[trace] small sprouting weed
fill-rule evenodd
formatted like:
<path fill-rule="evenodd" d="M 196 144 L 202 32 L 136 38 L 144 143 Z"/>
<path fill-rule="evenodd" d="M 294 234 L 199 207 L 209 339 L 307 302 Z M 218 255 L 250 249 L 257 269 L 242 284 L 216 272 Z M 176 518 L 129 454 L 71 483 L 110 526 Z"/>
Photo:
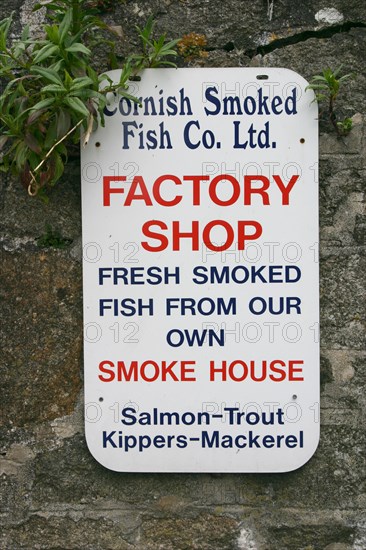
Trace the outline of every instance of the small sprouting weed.
<path fill-rule="evenodd" d="M 323 103 L 327 103 L 327 112 L 329 119 L 336 131 L 338 136 L 343 136 L 349 133 L 352 127 L 352 121 L 349 117 L 341 121 L 337 121 L 334 105 L 342 85 L 346 81 L 350 79 L 353 75 L 349 73 L 342 76 L 339 76 L 342 66 L 333 71 L 330 68 L 324 69 L 321 75 L 314 75 L 306 89 L 314 90 L 315 95 L 315 99 L 319 104 Z"/>
<path fill-rule="evenodd" d="M 64 249 L 68 247 L 72 243 L 72 239 L 63 237 L 57 229 L 53 229 L 48 223 L 45 229 L 45 233 L 37 239 L 37 246 L 40 248 L 51 248 Z"/>
<path fill-rule="evenodd" d="M 337 125 L 343 135 L 348 135 L 352 128 L 353 124 L 353 123 L 352 119 L 348 117 L 349 118 L 345 118 L 343 121 L 339 121 L 338 120 Z"/>
<path fill-rule="evenodd" d="M 136 27 L 142 44 L 142 52 L 131 56 L 127 59 L 127 64 L 129 63 L 133 66 L 132 75 L 147 67 L 152 68 L 166 66 L 176 67 L 176 64 L 171 61 L 171 58 L 177 56 L 176 47 L 180 39 L 173 40 L 166 42 L 166 35 L 161 35 L 158 40 L 154 39 L 152 35 L 154 24 L 154 20 L 152 16 L 150 16 L 147 21 L 144 28 Z"/>

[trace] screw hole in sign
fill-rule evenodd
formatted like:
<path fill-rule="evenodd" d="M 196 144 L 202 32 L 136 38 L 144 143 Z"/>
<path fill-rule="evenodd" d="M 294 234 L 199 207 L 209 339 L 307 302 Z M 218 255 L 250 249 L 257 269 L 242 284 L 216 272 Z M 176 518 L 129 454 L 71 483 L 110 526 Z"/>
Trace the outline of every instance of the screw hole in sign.
<path fill-rule="evenodd" d="M 269 78 L 268 75 L 264 74 L 259 74 L 261 75 L 257 75 L 256 78 L 259 80 L 267 80 Z"/>
<path fill-rule="evenodd" d="M 303 138 L 301 138 L 300 141 L 301 144 L 304 144 L 305 143 L 305 139 Z"/>
<path fill-rule="evenodd" d="M 97 147 L 100 147 L 101 145 L 101 144 L 99 141 L 95 143 L 96 148 Z"/>

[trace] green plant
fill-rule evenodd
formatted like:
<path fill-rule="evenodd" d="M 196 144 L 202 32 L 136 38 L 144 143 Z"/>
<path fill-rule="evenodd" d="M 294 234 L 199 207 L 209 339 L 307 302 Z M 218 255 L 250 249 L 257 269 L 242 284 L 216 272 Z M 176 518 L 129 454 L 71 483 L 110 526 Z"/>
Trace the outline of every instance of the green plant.
<path fill-rule="evenodd" d="M 342 135 L 346 135 L 351 131 L 353 124 L 353 122 L 351 118 L 347 117 L 342 121 L 338 121 L 337 124 L 338 127 Z"/>
<path fill-rule="evenodd" d="M 79 141 L 81 128 L 83 132 L 82 142 L 86 144 L 99 119 L 104 124 L 103 110 L 107 102 L 107 92 L 116 92 L 133 100 L 139 101 L 128 93 L 129 79 L 143 68 L 171 64 L 165 57 L 177 55 L 174 48 L 177 41 L 166 42 L 164 35 L 157 40 L 152 40 L 153 20 L 149 19 L 144 29 L 138 29 L 143 47 L 142 53 L 131 55 L 123 65 L 119 82 L 115 84 L 105 75 L 98 75 L 91 65 L 93 56 L 89 43 L 95 43 L 96 29 L 109 29 L 94 13 L 94 8 L 89 9 L 84 0 L 45 0 L 35 7 L 46 7 L 49 24 L 44 26 L 45 35 L 41 40 L 30 37 L 28 26 L 24 29 L 20 39 L 9 45 L 9 35 L 12 17 L 0 21 L 0 80 L 5 84 L 0 94 L 0 170 L 18 174 L 29 194 L 45 196 L 46 189 L 54 185 L 63 173 L 69 146 Z"/>
<path fill-rule="evenodd" d="M 339 92 L 343 83 L 344 82 L 352 77 L 351 73 L 338 77 L 343 66 L 339 66 L 334 72 L 330 68 L 323 70 L 322 75 L 314 75 L 306 89 L 314 90 L 315 95 L 315 99 L 318 103 L 327 102 L 327 112 L 329 119 L 336 131 L 338 136 L 346 135 L 351 131 L 352 125 L 352 121 L 350 118 L 346 118 L 342 121 L 337 121 L 334 105 Z"/>
<path fill-rule="evenodd" d="M 59 230 L 53 229 L 48 223 L 45 228 L 45 233 L 37 239 L 37 246 L 41 248 L 46 248 L 51 247 L 61 249 L 67 248 L 72 242 L 72 239 L 67 238 L 61 236 Z"/>
<path fill-rule="evenodd" d="M 153 68 L 164 66 L 171 66 L 176 67 L 176 64 L 165 59 L 168 57 L 177 55 L 175 47 L 179 41 L 179 39 L 166 42 L 166 35 L 161 35 L 158 40 L 152 39 L 152 34 L 154 22 L 151 16 L 143 29 L 136 27 L 142 42 L 142 52 L 130 56 L 129 61 L 134 65 L 133 72 L 137 72 L 146 67 Z"/>

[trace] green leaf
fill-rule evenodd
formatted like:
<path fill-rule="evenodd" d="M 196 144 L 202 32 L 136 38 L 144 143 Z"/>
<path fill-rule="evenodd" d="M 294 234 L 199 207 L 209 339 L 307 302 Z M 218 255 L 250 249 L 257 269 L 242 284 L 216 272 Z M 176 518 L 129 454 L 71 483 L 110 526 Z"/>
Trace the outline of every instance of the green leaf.
<path fill-rule="evenodd" d="M 21 42 L 17 42 L 13 50 L 13 54 L 16 59 L 19 59 L 26 49 L 26 44 Z"/>
<path fill-rule="evenodd" d="M 56 130 L 57 139 L 59 139 L 66 134 L 69 130 L 71 126 L 71 118 L 69 112 L 65 109 L 60 109 L 56 116 L 57 123 Z"/>
<path fill-rule="evenodd" d="M 50 149 L 56 141 L 57 137 L 57 121 L 55 117 L 50 123 L 48 127 L 48 128 L 44 143 L 44 147 L 47 149 Z"/>
<path fill-rule="evenodd" d="M 32 107 L 26 110 L 32 112 L 38 110 L 45 109 L 51 106 L 55 102 L 55 98 L 48 98 L 40 101 Z"/>
<path fill-rule="evenodd" d="M 60 5 L 59 7 L 58 5 L 53 3 L 53 0 L 41 0 L 41 1 L 35 4 L 32 11 L 36 11 L 46 6 L 48 7 L 52 5 L 54 6 L 54 9 L 59 9 Z"/>
<path fill-rule="evenodd" d="M 133 96 L 127 92 L 123 89 L 119 89 L 118 91 L 121 96 L 126 98 L 132 101 L 141 105 L 141 103 L 137 97 Z"/>
<path fill-rule="evenodd" d="M 165 35 L 161 35 L 157 41 L 156 42 L 155 40 L 153 44 L 156 50 L 160 50 L 163 46 L 165 41 Z"/>
<path fill-rule="evenodd" d="M 29 25 L 26 25 L 23 30 L 21 36 L 21 40 L 24 42 L 28 40 L 30 32 L 30 28 Z"/>
<path fill-rule="evenodd" d="M 177 52 L 176 51 L 172 49 L 168 49 L 164 47 L 160 52 L 159 55 L 159 57 L 172 56 L 177 56 Z"/>
<path fill-rule="evenodd" d="M 69 73 L 65 68 L 64 74 L 65 72 L 65 76 L 64 83 L 67 89 L 71 89 L 70 88 L 73 82 L 73 78 L 72 78 Z"/>
<path fill-rule="evenodd" d="M 9 138 L 9 136 L 7 135 L 3 135 L 1 136 L 0 137 L 0 151 L 2 150 Z"/>
<path fill-rule="evenodd" d="M 49 92 L 62 93 L 67 91 L 66 88 L 57 84 L 50 84 L 41 89 L 44 92 Z"/>
<path fill-rule="evenodd" d="M 38 110 L 34 110 L 29 116 L 26 122 L 26 125 L 29 126 L 35 122 L 42 114 L 46 112 L 46 109 L 42 109 Z"/>
<path fill-rule="evenodd" d="M 338 81 L 341 82 L 354 76 L 353 75 L 352 73 L 351 73 L 347 73 L 349 74 L 344 75 L 341 77 L 340 77 Z"/>
<path fill-rule="evenodd" d="M 79 77 L 75 79 L 74 80 L 70 88 L 70 92 L 77 90 L 79 90 L 88 86 L 93 85 L 93 81 L 91 78 L 87 77 Z"/>
<path fill-rule="evenodd" d="M 333 75 L 335 78 L 338 75 L 342 68 L 343 64 L 341 64 L 338 68 L 333 71 L 333 74 L 331 70 L 332 69 L 328 69 L 329 73 Z"/>
<path fill-rule="evenodd" d="M 21 172 L 27 159 L 28 149 L 28 148 L 24 141 L 20 141 L 17 146 L 15 150 L 14 157 L 14 159 L 18 172 Z"/>
<path fill-rule="evenodd" d="M 327 96 L 323 94 L 317 93 L 316 95 L 316 99 L 319 103 L 319 101 L 323 101 L 328 99 L 328 96 Z"/>
<path fill-rule="evenodd" d="M 54 24 L 55 25 L 46 25 L 45 28 L 46 34 L 50 41 L 55 44 L 59 44 L 60 40 L 59 33 L 59 28 L 58 26 Z"/>
<path fill-rule="evenodd" d="M 317 75 L 313 77 L 312 76 L 311 82 L 316 81 L 322 81 L 327 82 L 325 78 L 324 77 L 324 76 Z"/>
<path fill-rule="evenodd" d="M 5 88 L 3 94 L 3 98 L 5 101 L 5 97 L 11 93 L 12 94 L 14 94 L 15 93 L 13 89 L 12 89 L 15 85 L 19 85 L 20 82 L 26 79 L 30 79 L 32 78 L 27 76 L 29 75 L 25 75 L 25 76 L 17 78 L 14 78 L 16 79 L 10 81 Z M 21 90 L 16 90 L 19 91 Z"/>
<path fill-rule="evenodd" d="M 28 156 L 27 159 L 29 163 L 30 167 L 32 171 L 37 167 L 40 162 L 40 155 L 38 155 L 32 151 L 30 151 Z"/>
<path fill-rule="evenodd" d="M 0 51 L 6 51 L 6 44 L 7 38 L 11 23 L 12 23 L 12 14 L 11 16 L 0 21 Z"/>
<path fill-rule="evenodd" d="M 113 85 L 113 81 L 108 74 L 103 73 L 103 74 L 99 76 L 99 82 L 101 83 L 105 81 L 103 80 L 107 80 L 107 81 L 111 87 Z"/>
<path fill-rule="evenodd" d="M 75 97 L 65 97 L 64 99 L 64 103 L 69 106 L 72 110 L 80 114 L 84 117 L 88 117 L 89 115 L 89 111 L 79 98 Z"/>
<path fill-rule="evenodd" d="M 106 99 L 105 95 L 102 94 L 93 90 L 85 90 L 86 94 L 85 94 L 88 99 L 91 98 L 96 98 L 100 101 L 105 103 L 106 105 Z"/>
<path fill-rule="evenodd" d="M 53 44 L 47 44 L 40 50 L 39 50 L 33 60 L 34 63 L 39 63 L 50 57 L 57 51 L 58 51 L 58 46 Z"/>
<path fill-rule="evenodd" d="M 147 36 L 141 35 L 141 40 L 142 38 L 143 43 L 151 47 L 153 47 L 153 43 L 151 41 Z"/>
<path fill-rule="evenodd" d="M 53 179 L 55 183 L 62 175 L 64 171 L 64 164 L 60 155 L 56 152 L 55 152 L 52 157 L 54 172 Z"/>
<path fill-rule="evenodd" d="M 67 147 L 66 147 L 64 142 L 61 142 L 57 147 L 57 151 L 65 158 L 65 162 L 67 161 L 68 155 Z"/>
<path fill-rule="evenodd" d="M 34 73 L 37 74 L 50 81 L 56 84 L 62 85 L 62 82 L 59 76 L 55 70 L 49 69 L 42 67 L 33 66 L 29 69 Z"/>
<path fill-rule="evenodd" d="M 91 55 L 91 50 L 87 48 L 87 47 L 80 43 L 76 43 L 74 44 L 73 44 L 67 48 L 66 49 L 67 52 L 72 53 L 82 53 L 89 56 Z"/>
<path fill-rule="evenodd" d="M 2 114 L 1 112 L 1 122 L 7 126 L 10 129 L 14 131 L 14 124 L 13 126 L 14 118 L 11 116 L 7 115 L 3 112 Z"/>
<path fill-rule="evenodd" d="M 142 39 L 146 39 L 150 37 L 151 35 L 154 24 L 154 21 L 153 16 L 150 16 L 147 21 L 144 28 L 142 29 L 140 29 L 137 25 L 136 29 L 137 29 L 139 34 Z"/>
<path fill-rule="evenodd" d="M 59 59 L 57 62 L 50 65 L 49 66 L 48 68 L 56 73 L 59 73 L 63 68 L 65 61 L 64 63 L 64 59 Z"/>
<path fill-rule="evenodd" d="M 318 89 L 327 90 L 328 88 L 329 87 L 325 84 L 311 84 L 305 88 L 308 89 L 314 89 L 312 90 Z"/>
<path fill-rule="evenodd" d="M 29 149 L 35 153 L 39 155 L 40 155 L 42 150 L 40 145 L 38 141 L 33 134 L 29 133 L 28 132 L 25 136 L 25 142 Z"/>
<path fill-rule="evenodd" d="M 59 27 L 60 41 L 60 43 L 63 43 L 66 36 L 70 29 L 72 24 L 73 14 L 72 9 L 68 9 Z"/>
<path fill-rule="evenodd" d="M 97 73 L 92 67 L 88 66 L 87 69 L 88 76 L 91 78 L 96 89 L 98 88 L 99 84 L 98 75 Z"/>
<path fill-rule="evenodd" d="M 164 47 L 170 49 L 175 47 L 181 40 L 182 39 L 177 39 L 167 42 Z M 174 49 L 174 54 L 177 55 L 177 53 Z"/>
<path fill-rule="evenodd" d="M 152 68 L 163 66 L 170 66 L 174 68 L 177 68 L 177 65 L 175 63 L 167 61 L 158 61 L 152 65 Z"/>

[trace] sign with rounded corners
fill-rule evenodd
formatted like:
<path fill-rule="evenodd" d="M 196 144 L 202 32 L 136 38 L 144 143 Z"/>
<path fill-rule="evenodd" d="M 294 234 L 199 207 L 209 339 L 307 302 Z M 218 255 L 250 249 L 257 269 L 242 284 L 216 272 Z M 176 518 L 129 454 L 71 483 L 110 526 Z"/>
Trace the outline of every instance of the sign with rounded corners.
<path fill-rule="evenodd" d="M 96 460 L 109 469 L 126 472 L 285 472 L 301 467 L 315 452 L 319 437 L 318 190 L 318 139 L 317 106 L 304 78 L 287 69 L 219 68 L 211 69 L 145 69 L 139 82 L 131 82 L 128 93 L 138 98 L 138 102 L 111 93 L 105 111 L 105 127 L 100 126 L 82 152 L 85 403 L 85 428 L 88 447 Z M 117 83 L 120 71 L 111 71 L 108 76 Z"/>

